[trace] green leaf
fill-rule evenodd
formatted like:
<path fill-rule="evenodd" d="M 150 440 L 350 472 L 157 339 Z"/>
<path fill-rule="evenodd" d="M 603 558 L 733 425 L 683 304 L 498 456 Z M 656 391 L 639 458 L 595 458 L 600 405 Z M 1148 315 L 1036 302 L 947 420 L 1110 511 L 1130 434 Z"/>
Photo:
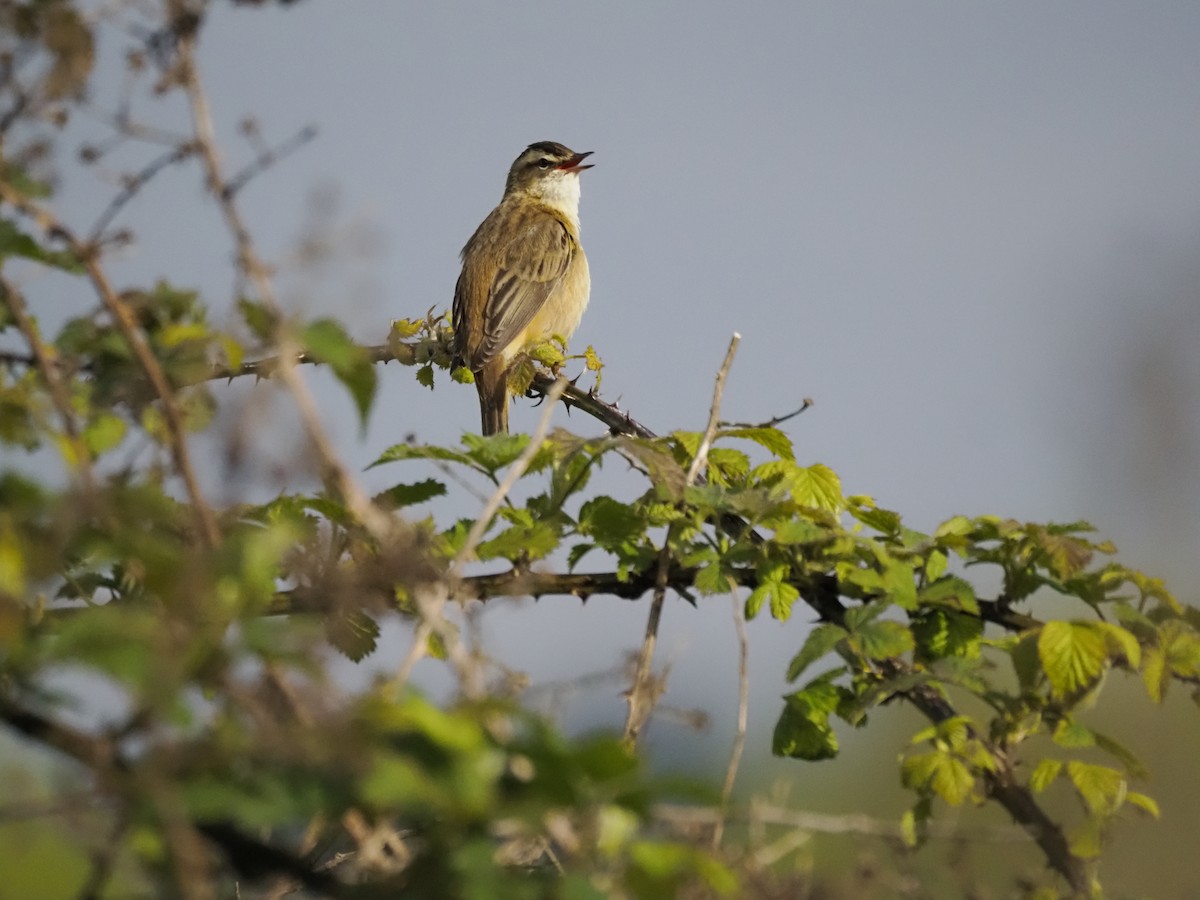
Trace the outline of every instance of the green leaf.
<path fill-rule="evenodd" d="M 1129 631 L 1124 628 L 1109 622 L 1093 622 L 1093 626 L 1101 631 L 1106 639 L 1112 656 L 1123 656 L 1129 668 L 1136 671 L 1141 665 L 1141 647 L 1136 637 Z"/>
<path fill-rule="evenodd" d="M 470 433 L 463 433 L 462 442 L 467 448 L 467 455 L 482 469 L 492 474 L 514 462 L 524 451 L 529 444 L 530 436 L 523 434 L 499 434 L 486 436 Z"/>
<path fill-rule="evenodd" d="M 914 648 L 915 642 L 913 635 L 909 628 L 899 622 L 888 620 L 880 620 L 868 623 L 855 630 L 852 636 L 852 642 L 857 644 L 864 656 L 873 660 L 882 660 L 901 656 Z"/>
<path fill-rule="evenodd" d="M 1125 776 L 1119 771 L 1110 767 L 1086 763 L 1073 759 L 1066 764 L 1068 776 L 1089 811 L 1093 815 L 1106 817 L 1116 812 L 1123 804 L 1127 795 L 1127 782 Z"/>
<path fill-rule="evenodd" d="M 390 462 L 415 459 L 424 459 L 458 463 L 477 470 L 480 468 L 471 457 L 464 453 L 439 446 L 419 445 L 404 443 L 394 445 L 389 448 L 367 467 L 369 469 Z"/>
<path fill-rule="evenodd" d="M 946 576 L 926 584 L 917 594 L 917 601 L 919 605 L 939 606 L 958 611 L 979 614 L 979 608 L 973 586 L 961 578 L 954 576 Z"/>
<path fill-rule="evenodd" d="M 1094 746 L 1096 742 L 1095 737 L 1090 730 L 1070 717 L 1060 720 L 1054 730 L 1053 739 L 1055 743 L 1064 748 L 1075 749 Z"/>
<path fill-rule="evenodd" d="M 894 536 L 898 534 L 901 526 L 901 518 L 898 513 L 876 507 L 873 500 L 868 497 L 856 497 L 857 503 L 851 502 L 848 507 L 848 511 L 854 518 L 883 535 Z"/>
<path fill-rule="evenodd" d="M 238 300 L 237 306 L 243 320 L 254 335 L 261 341 L 270 341 L 273 337 L 278 326 L 278 313 L 261 303 L 243 298 Z"/>
<path fill-rule="evenodd" d="M 784 521 L 775 528 L 774 539 L 777 543 L 790 545 L 814 543 L 820 541 L 828 541 L 833 535 L 831 529 L 804 518 L 796 518 Z"/>
<path fill-rule="evenodd" d="M 790 617 L 793 606 L 799 598 L 799 591 L 789 583 L 780 581 L 771 582 L 771 590 L 770 605 L 772 617 L 781 622 L 787 621 Z"/>
<path fill-rule="evenodd" d="M 504 530 L 494 538 L 484 542 L 478 547 L 477 555 L 480 560 L 499 558 L 511 560 L 524 559 L 535 560 L 544 558 L 558 546 L 561 536 L 546 523 L 539 522 L 530 526 L 516 525 Z"/>
<path fill-rule="evenodd" d="M 977 617 L 939 609 L 924 611 L 914 619 L 911 626 L 920 659 L 931 660 L 950 658 L 977 659 L 980 655 L 981 640 L 983 633 L 983 622 Z"/>
<path fill-rule="evenodd" d="M 1069 834 L 1069 849 L 1072 854 L 1083 859 L 1094 859 L 1102 853 L 1104 845 L 1104 829 L 1102 820 L 1089 818 L 1071 830 Z"/>
<path fill-rule="evenodd" d="M 957 756 L 946 750 L 934 750 L 926 753 L 907 756 L 903 761 L 901 767 L 902 781 L 906 787 L 920 791 L 931 791 L 953 806 L 960 805 L 972 796 L 975 783 L 975 777 L 966 763 Z"/>
<path fill-rule="evenodd" d="M 890 557 L 887 561 L 882 576 L 882 585 L 888 595 L 888 599 L 893 603 L 908 611 L 915 611 L 917 603 L 917 593 L 914 572 L 914 561 Z"/>
<path fill-rule="evenodd" d="M 1104 634 L 1091 623 L 1083 622 L 1051 621 L 1044 625 L 1038 638 L 1038 652 L 1042 667 L 1046 674 L 1056 695 L 1062 697 L 1086 689 L 1098 678 L 1108 657 L 1108 649 Z"/>
<path fill-rule="evenodd" d="M 772 742 L 772 752 L 776 755 L 813 761 L 832 758 L 837 755 L 839 747 L 837 737 L 829 723 L 829 716 L 837 708 L 841 695 L 838 688 L 819 678 L 800 691 L 785 697 L 785 707 L 775 727 Z"/>
<path fill-rule="evenodd" d="M 794 452 L 792 443 L 789 437 L 781 431 L 775 428 L 739 428 L 723 430 L 718 433 L 718 438 L 728 437 L 745 439 L 757 443 L 779 458 L 794 461 Z"/>
<path fill-rule="evenodd" d="M 1092 732 L 1092 736 L 1096 746 L 1121 763 L 1127 774 L 1131 777 L 1145 779 L 1149 777 L 1149 772 L 1139 758 L 1131 751 L 1109 736 L 1098 732 Z"/>
<path fill-rule="evenodd" d="M 301 343 L 309 354 L 318 361 L 329 365 L 334 374 L 349 391 L 358 411 L 361 425 L 365 427 L 377 386 L 377 376 L 374 366 L 365 350 L 356 344 L 345 331 L 341 324 L 331 319 L 318 319 L 303 329 L 299 336 Z"/>
<path fill-rule="evenodd" d="M 796 502 L 802 505 L 838 512 L 845 506 L 839 476 L 827 466 L 819 463 L 806 468 L 796 467 L 789 487 Z"/>
<path fill-rule="evenodd" d="M 434 479 L 426 479 L 418 482 L 398 484 L 375 496 L 374 501 L 386 507 L 395 508 L 408 506 L 424 502 L 435 497 L 445 495 L 447 491 L 446 486 L 441 482 Z"/>
<path fill-rule="evenodd" d="M 127 425 L 124 419 L 114 414 L 101 411 L 88 424 L 84 430 L 82 436 L 83 442 L 92 456 L 98 456 L 119 445 L 125 437 L 127 430 Z"/>
<path fill-rule="evenodd" d="M 817 626 L 810 631 L 801 649 L 791 661 L 787 671 L 787 681 L 794 682 L 812 664 L 835 648 L 847 635 L 846 629 L 831 623 L 825 623 Z"/>
<path fill-rule="evenodd" d="M 1043 793 L 1058 777 L 1062 770 L 1064 765 L 1062 761 L 1045 757 L 1038 763 L 1030 777 L 1030 788 L 1037 793 Z"/>
<path fill-rule="evenodd" d="M 360 610 L 353 610 L 346 612 L 335 611 L 325 619 L 326 635 L 331 645 L 353 662 L 359 662 L 376 649 L 380 632 L 379 624 L 370 616 Z"/>
<path fill-rule="evenodd" d="M 419 384 L 432 390 L 435 386 L 434 377 L 434 370 L 432 365 L 425 365 L 417 368 L 415 373 L 415 377 Z"/>
<path fill-rule="evenodd" d="M 629 542 L 635 541 L 644 536 L 646 525 L 641 515 L 630 506 L 607 496 L 598 496 L 586 502 L 580 509 L 578 525 L 580 533 L 592 538 L 603 548 L 613 550 Z"/>
<path fill-rule="evenodd" d="M 1160 810 L 1156 801 L 1147 795 L 1138 792 L 1128 791 L 1126 797 L 1127 802 L 1149 814 L 1156 819 L 1160 818 Z"/>
<path fill-rule="evenodd" d="M 56 269 L 78 275 L 84 271 L 83 265 L 75 255 L 66 251 L 56 251 L 43 247 L 35 239 L 21 231 L 15 223 L 7 219 L 0 219 L 0 260 L 9 257 L 19 257 L 35 261 Z"/>
<path fill-rule="evenodd" d="M 926 584 L 934 582 L 940 579 L 947 569 L 948 563 L 948 558 L 946 554 L 939 550 L 933 550 L 929 552 L 926 562 L 924 571 Z"/>

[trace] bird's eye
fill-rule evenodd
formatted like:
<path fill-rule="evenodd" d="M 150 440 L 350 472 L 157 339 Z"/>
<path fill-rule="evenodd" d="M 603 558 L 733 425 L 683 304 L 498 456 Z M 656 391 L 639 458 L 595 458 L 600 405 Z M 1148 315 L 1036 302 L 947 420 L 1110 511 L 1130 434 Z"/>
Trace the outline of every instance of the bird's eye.
<path fill-rule="evenodd" d="M 552 164 L 551 160 L 546 158 L 542 158 L 538 160 L 537 164 L 539 168 L 544 170 L 550 168 Z"/>

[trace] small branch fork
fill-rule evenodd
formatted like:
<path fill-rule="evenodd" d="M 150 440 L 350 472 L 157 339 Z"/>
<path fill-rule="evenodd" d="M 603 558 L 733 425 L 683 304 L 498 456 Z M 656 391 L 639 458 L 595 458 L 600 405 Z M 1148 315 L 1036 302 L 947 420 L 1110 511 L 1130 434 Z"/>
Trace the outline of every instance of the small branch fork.
<path fill-rule="evenodd" d="M 626 695 L 629 706 L 623 736 L 627 745 L 634 746 L 665 685 L 660 680 L 651 678 L 652 661 L 662 614 L 671 563 L 670 549 L 674 530 L 670 526 L 659 557 L 653 596 L 645 633 L 637 661 L 632 685 Z M 706 429 L 684 480 L 687 487 L 693 485 L 706 465 L 708 453 L 718 428 L 720 406 L 726 380 L 741 338 L 735 331 L 731 339 L 723 362 L 717 374 L 710 414 Z"/>

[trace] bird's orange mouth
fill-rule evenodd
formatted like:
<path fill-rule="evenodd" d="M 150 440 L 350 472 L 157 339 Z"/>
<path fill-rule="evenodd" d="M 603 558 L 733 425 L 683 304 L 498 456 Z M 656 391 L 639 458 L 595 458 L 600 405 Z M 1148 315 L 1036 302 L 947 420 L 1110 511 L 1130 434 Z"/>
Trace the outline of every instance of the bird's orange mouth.
<path fill-rule="evenodd" d="M 581 165 L 582 161 L 592 154 L 593 150 L 581 153 L 577 153 L 569 159 L 558 165 L 557 168 L 562 171 L 576 174 L 584 170 L 592 168 L 593 164 Z"/>

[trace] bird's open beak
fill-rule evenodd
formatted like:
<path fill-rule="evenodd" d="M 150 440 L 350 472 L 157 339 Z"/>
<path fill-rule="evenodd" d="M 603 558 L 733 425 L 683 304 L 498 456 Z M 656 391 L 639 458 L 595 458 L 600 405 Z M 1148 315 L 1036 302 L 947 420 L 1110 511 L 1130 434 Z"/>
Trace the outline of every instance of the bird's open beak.
<path fill-rule="evenodd" d="M 577 174 L 582 171 L 593 167 L 593 164 L 581 165 L 582 161 L 593 153 L 593 150 L 581 153 L 577 153 L 569 159 L 558 165 L 557 168 L 565 172 Z"/>

